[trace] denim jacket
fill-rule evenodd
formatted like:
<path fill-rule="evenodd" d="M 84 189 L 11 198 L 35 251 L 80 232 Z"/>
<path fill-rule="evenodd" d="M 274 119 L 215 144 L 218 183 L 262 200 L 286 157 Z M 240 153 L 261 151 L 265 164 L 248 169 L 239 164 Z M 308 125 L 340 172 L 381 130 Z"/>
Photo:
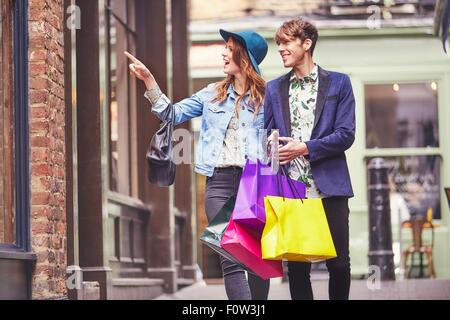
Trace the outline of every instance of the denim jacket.
<path fill-rule="evenodd" d="M 235 103 L 237 98 L 232 85 L 229 86 L 226 100 L 221 103 L 212 101 L 216 94 L 214 82 L 190 97 L 172 105 L 175 109 L 175 119 L 174 124 L 177 125 L 196 117 L 202 116 L 201 123 L 201 129 L 196 153 L 195 164 L 195 172 L 208 176 L 212 176 L 222 147 L 226 131 L 230 122 L 232 116 L 236 109 Z M 256 160 L 256 158 L 262 159 L 265 155 L 264 148 L 265 144 L 264 137 L 266 137 L 263 131 L 264 121 L 263 107 L 260 108 L 257 117 L 254 116 L 254 107 L 249 101 L 249 93 L 240 101 L 239 124 L 239 130 L 241 154 L 246 159 Z M 171 102 L 166 95 L 162 94 L 159 98 L 152 106 L 152 112 L 161 118 L 167 108 L 171 106 Z"/>

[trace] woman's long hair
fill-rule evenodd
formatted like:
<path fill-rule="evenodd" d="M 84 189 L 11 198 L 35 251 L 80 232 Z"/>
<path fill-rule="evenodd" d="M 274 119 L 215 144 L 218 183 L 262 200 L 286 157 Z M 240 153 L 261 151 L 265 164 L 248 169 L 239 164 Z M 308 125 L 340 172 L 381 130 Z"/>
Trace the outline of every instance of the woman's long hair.
<path fill-rule="evenodd" d="M 233 60 L 246 75 L 246 79 L 244 84 L 245 92 L 250 91 L 250 103 L 255 106 L 254 112 L 255 118 L 259 111 L 259 110 L 263 104 L 265 91 L 265 81 L 255 70 L 252 65 L 246 50 L 238 41 L 231 37 L 233 45 Z M 227 75 L 227 77 L 216 85 L 216 95 L 212 102 L 222 102 L 226 100 L 228 87 L 234 82 L 234 75 Z M 244 96 L 243 93 L 236 101 L 236 110 L 238 116 L 239 114 L 239 104 Z"/>

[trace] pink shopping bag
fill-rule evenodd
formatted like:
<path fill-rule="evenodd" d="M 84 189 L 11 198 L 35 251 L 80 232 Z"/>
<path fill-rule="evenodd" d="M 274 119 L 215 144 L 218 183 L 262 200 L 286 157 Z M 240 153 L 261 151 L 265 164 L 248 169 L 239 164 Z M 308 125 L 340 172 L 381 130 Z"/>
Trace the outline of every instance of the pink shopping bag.
<path fill-rule="evenodd" d="M 274 278 L 283 276 L 282 261 L 270 260 L 262 260 L 261 243 L 261 234 L 254 230 L 238 223 L 231 219 L 225 232 L 220 244 L 222 248 L 232 255 L 238 261 L 243 264 L 253 272 L 264 279 Z"/>

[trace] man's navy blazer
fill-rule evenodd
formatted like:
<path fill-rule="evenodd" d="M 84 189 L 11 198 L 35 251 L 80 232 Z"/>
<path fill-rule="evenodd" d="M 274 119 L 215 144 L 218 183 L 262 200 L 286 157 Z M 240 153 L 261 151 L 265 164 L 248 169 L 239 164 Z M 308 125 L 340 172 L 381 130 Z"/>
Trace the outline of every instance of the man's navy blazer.
<path fill-rule="evenodd" d="M 348 76 L 344 74 L 325 70 L 319 67 L 319 86 L 318 90 L 314 124 L 310 141 L 305 141 L 310 155 L 305 157 L 310 161 L 313 178 L 320 191 L 327 196 L 341 196 L 352 197 L 353 193 L 345 152 L 353 144 L 355 137 L 355 102 L 351 82 Z M 280 137 L 291 137 L 291 126 L 289 100 L 289 81 L 291 72 L 267 83 L 265 96 L 264 109 L 265 127 L 270 135 L 272 129 L 279 129 Z"/>

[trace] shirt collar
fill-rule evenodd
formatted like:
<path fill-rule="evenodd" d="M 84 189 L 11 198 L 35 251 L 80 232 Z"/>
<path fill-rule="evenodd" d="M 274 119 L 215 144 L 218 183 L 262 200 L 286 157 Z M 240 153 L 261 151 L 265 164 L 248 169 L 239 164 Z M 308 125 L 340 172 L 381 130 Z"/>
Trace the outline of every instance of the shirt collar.
<path fill-rule="evenodd" d="M 318 75 L 318 65 L 316 64 L 314 64 L 314 66 L 309 75 L 307 75 L 301 78 L 297 78 L 296 74 L 295 73 L 293 69 L 291 72 L 290 83 L 297 82 L 295 81 L 306 83 L 310 82 L 310 81 L 315 83 L 317 81 Z"/>
<path fill-rule="evenodd" d="M 227 95 L 228 95 L 235 99 L 238 97 L 239 97 L 239 95 L 235 90 L 233 84 L 230 84 L 228 87 L 227 91 Z M 245 97 L 249 95 L 249 91 L 248 91 L 244 94 L 244 98 Z"/>

